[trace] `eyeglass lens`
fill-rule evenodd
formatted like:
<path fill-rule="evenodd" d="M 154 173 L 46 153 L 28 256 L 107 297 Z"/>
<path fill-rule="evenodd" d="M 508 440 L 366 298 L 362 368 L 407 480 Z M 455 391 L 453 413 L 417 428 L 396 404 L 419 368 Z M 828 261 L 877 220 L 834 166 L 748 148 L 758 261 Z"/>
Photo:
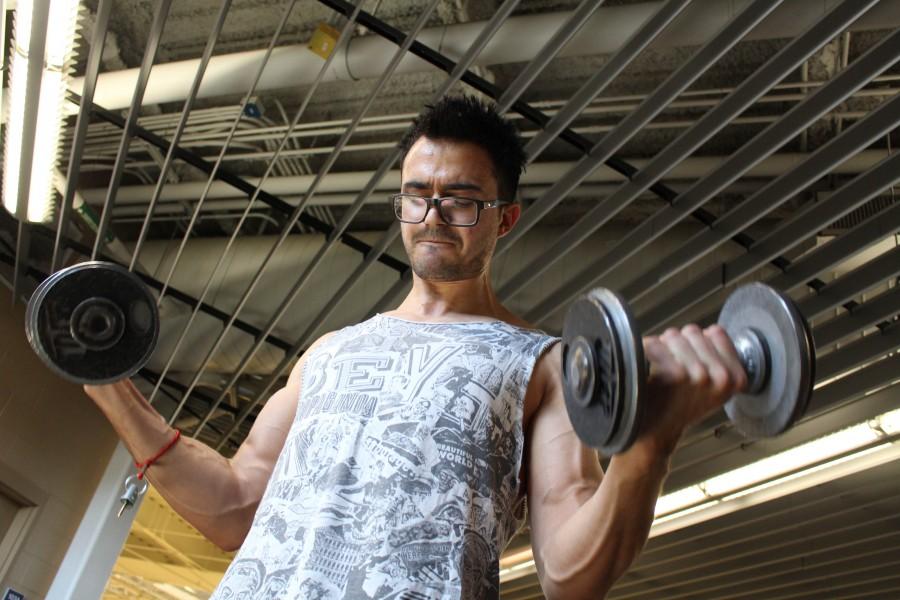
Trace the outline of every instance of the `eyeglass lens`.
<path fill-rule="evenodd" d="M 450 225 L 472 225 L 477 221 L 478 213 L 478 208 L 475 202 L 467 199 L 449 197 L 440 199 L 439 211 L 441 217 Z M 399 218 L 403 221 L 418 223 L 424 221 L 429 204 L 428 200 L 412 195 L 399 196 L 395 201 L 395 210 Z"/>

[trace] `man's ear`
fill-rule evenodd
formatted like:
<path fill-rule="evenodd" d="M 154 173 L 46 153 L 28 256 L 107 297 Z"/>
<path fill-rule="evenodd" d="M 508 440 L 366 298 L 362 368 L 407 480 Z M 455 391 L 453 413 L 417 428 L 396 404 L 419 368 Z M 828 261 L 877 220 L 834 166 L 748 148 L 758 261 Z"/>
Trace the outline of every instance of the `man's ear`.
<path fill-rule="evenodd" d="M 501 206 L 500 220 L 498 226 L 498 238 L 503 237 L 510 232 L 521 216 L 521 205 L 518 201 L 512 204 Z"/>

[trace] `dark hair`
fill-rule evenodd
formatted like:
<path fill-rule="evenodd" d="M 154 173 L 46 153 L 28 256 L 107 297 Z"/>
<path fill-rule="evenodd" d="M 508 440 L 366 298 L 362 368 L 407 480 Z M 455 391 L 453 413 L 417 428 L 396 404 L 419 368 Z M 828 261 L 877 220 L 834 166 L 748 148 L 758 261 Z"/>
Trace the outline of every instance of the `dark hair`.
<path fill-rule="evenodd" d="M 427 110 L 414 119 L 412 127 L 406 132 L 399 144 L 403 160 L 415 142 L 422 136 L 432 139 L 448 139 L 473 143 L 484 149 L 492 159 L 500 199 L 515 201 L 520 176 L 525 167 L 526 157 L 523 143 L 514 125 L 499 114 L 494 107 L 471 96 L 446 96 L 433 105 L 426 105 Z"/>

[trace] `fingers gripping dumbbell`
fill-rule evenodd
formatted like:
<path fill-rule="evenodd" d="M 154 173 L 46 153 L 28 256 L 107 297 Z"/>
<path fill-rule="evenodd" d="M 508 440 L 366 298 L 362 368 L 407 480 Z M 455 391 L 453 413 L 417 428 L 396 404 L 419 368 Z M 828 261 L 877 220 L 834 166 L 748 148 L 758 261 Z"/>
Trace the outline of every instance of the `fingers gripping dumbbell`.
<path fill-rule="evenodd" d="M 41 283 L 29 301 L 26 313 L 26 335 L 33 349 L 49 368 L 63 377 L 77 383 L 98 385 L 124 379 L 136 373 L 149 359 L 158 339 L 159 319 L 156 300 L 136 275 L 114 263 L 92 261 L 75 265 L 56 272 Z"/>
<path fill-rule="evenodd" d="M 630 446 L 640 431 L 645 416 L 646 394 L 645 387 L 649 366 L 644 356 L 640 333 L 629 308 L 623 299 L 609 289 L 597 288 L 576 300 L 567 313 L 563 334 L 562 370 L 566 406 L 575 431 L 584 442 L 607 456 L 622 452 Z M 805 411 L 812 391 L 815 355 L 810 329 L 790 298 L 763 284 L 755 283 L 741 287 L 729 296 L 717 320 L 731 338 L 748 378 L 747 390 L 731 398 L 725 406 L 726 413 L 737 428 L 747 436 L 757 438 L 778 435 L 793 425 Z"/>

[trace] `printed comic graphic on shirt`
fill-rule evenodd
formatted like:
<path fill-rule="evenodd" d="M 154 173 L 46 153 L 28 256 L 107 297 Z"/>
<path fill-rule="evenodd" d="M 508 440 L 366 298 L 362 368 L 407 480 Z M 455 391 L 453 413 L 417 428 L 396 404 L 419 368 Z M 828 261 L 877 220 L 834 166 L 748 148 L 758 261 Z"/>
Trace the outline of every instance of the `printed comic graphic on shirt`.
<path fill-rule="evenodd" d="M 213 597 L 217 600 L 293 598 L 375 600 L 401 599 L 492 598 L 499 594 L 499 552 L 521 524 L 522 491 L 519 476 L 523 446 L 522 417 L 524 393 L 534 362 L 554 340 L 546 335 L 501 323 L 425 324 L 378 316 L 364 323 L 339 331 L 307 358 L 297 415 L 247 539 Z"/>

